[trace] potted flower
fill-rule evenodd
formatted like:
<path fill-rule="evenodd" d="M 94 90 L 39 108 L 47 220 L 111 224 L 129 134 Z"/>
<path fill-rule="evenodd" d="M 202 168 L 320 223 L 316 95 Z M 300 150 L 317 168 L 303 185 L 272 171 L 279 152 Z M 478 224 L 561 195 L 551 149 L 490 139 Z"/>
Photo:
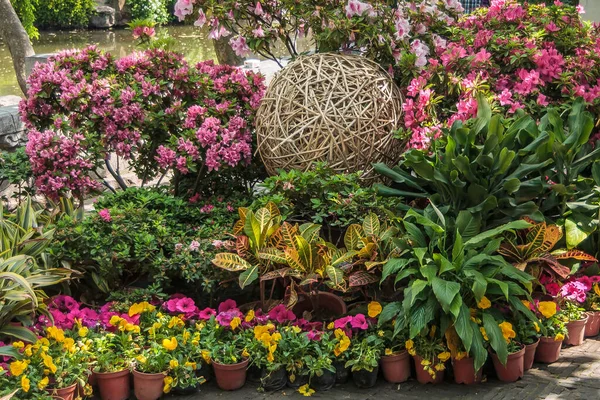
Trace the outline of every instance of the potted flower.
<path fill-rule="evenodd" d="M 377 380 L 381 355 L 383 348 L 383 341 L 374 332 L 361 339 L 357 339 L 351 349 L 345 367 L 351 367 L 353 383 L 359 388 L 370 388 L 374 386 Z"/>
<path fill-rule="evenodd" d="M 589 278 L 593 281 L 590 289 L 587 293 L 586 299 L 584 306 L 587 311 L 588 319 L 585 330 L 585 337 L 592 337 L 597 336 L 600 332 L 600 287 L 598 283 L 600 276 L 596 276 Z"/>
<path fill-rule="evenodd" d="M 350 368 L 346 366 L 349 359 L 352 342 L 350 338 L 345 331 L 339 328 L 335 328 L 335 323 L 332 322 L 328 325 L 328 329 L 334 329 L 333 331 L 329 331 L 328 337 L 331 341 L 333 345 L 333 352 L 334 358 L 332 363 L 336 371 L 336 384 L 343 384 L 347 382 L 350 376 Z"/>
<path fill-rule="evenodd" d="M 517 335 L 517 340 L 525 346 L 524 365 L 524 371 L 531 369 L 534 361 L 536 350 L 540 342 L 541 332 L 540 326 L 541 322 L 532 321 L 520 314 L 516 314 L 517 321 L 516 322 L 515 327 Z M 527 308 L 531 309 L 531 302 L 524 300 L 523 303 Z"/>
<path fill-rule="evenodd" d="M 332 388 L 336 382 L 336 370 L 333 364 L 333 355 L 331 341 L 324 337 L 319 333 L 313 331 L 309 333 L 311 339 L 309 354 L 306 359 L 306 364 L 309 374 L 309 385 L 317 391 L 326 391 Z"/>
<path fill-rule="evenodd" d="M 568 345 L 572 345 L 577 346 L 582 344 L 584 339 L 585 328 L 588 318 L 586 311 L 582 306 L 586 299 L 586 293 L 587 289 L 585 284 L 577 280 L 573 280 L 564 284 L 560 289 L 559 294 L 560 302 L 560 306 L 563 311 L 563 315 L 567 318 L 567 329 L 568 333 L 564 343 Z"/>
<path fill-rule="evenodd" d="M 539 317 L 540 321 L 540 326 L 544 335 L 540 338 L 540 342 L 536 350 L 535 357 L 535 362 L 547 363 L 551 363 L 555 362 L 559 359 L 561 347 L 566 335 L 567 331 L 565 323 L 565 319 L 558 307 L 556 301 L 541 301 L 536 303 L 536 313 Z"/>
<path fill-rule="evenodd" d="M 281 348 L 278 346 L 283 336 L 271 322 L 265 325 L 258 325 L 254 327 L 251 338 L 247 347 L 247 351 L 251 357 L 251 364 L 257 367 L 260 371 L 260 385 L 262 389 L 269 391 L 274 391 L 283 388 L 287 382 L 287 375 Z M 297 330 L 301 329 L 296 327 Z"/>
<path fill-rule="evenodd" d="M 130 368 L 133 361 L 134 344 L 132 342 L 132 333 L 139 332 L 139 327 L 116 315 L 111 317 L 110 324 L 118 329 L 114 332 L 104 332 L 97 335 L 94 339 L 93 347 L 96 359 L 96 363 L 93 371 L 96 377 L 101 400 L 125 400 L 129 398 L 130 390 Z"/>
<path fill-rule="evenodd" d="M 492 359 L 498 379 L 504 382 L 514 382 L 523 377 L 524 369 L 524 363 L 525 347 L 521 344 L 514 340 L 516 337 L 512 322 L 504 321 L 498 325 L 502 336 L 506 342 L 508 355 L 505 360 L 501 360 L 498 354 L 494 352 L 492 354 Z M 484 336 L 489 336 L 486 331 Z"/>
<path fill-rule="evenodd" d="M 401 328 L 404 321 L 404 313 L 390 320 L 385 317 L 381 317 L 380 313 L 376 313 L 380 315 L 378 327 L 379 328 L 378 335 L 382 338 L 384 347 L 384 352 L 381 358 L 381 367 L 385 380 L 391 383 L 402 383 L 409 379 L 411 374 L 410 357 L 405 347 L 405 343 L 408 336 L 408 331 L 405 326 Z"/>
<path fill-rule="evenodd" d="M 445 368 L 445 363 L 451 356 L 451 355 L 439 334 L 437 326 L 434 325 L 430 328 L 426 328 L 412 339 L 408 339 L 405 343 L 405 347 L 414 360 L 416 369 L 417 381 L 422 384 L 431 383 L 438 384 L 444 380 Z"/>
<path fill-rule="evenodd" d="M 310 352 L 310 340 L 307 335 L 307 333 L 302 331 L 299 327 L 293 327 L 289 326 L 282 330 L 282 339 L 279 343 L 278 346 L 281 351 L 281 360 L 287 373 L 287 386 L 294 389 L 297 389 L 302 386 L 308 384 L 309 380 L 309 371 L 306 362 Z"/>
<path fill-rule="evenodd" d="M 154 342 L 147 348 L 141 349 L 140 353 L 135 357 L 133 374 L 134 390 L 135 395 L 138 400 L 156 400 L 161 397 L 165 388 L 165 378 L 170 368 L 176 360 L 171 358 L 170 352 L 173 347 L 170 340 L 166 339 L 167 348 L 161 343 Z"/>

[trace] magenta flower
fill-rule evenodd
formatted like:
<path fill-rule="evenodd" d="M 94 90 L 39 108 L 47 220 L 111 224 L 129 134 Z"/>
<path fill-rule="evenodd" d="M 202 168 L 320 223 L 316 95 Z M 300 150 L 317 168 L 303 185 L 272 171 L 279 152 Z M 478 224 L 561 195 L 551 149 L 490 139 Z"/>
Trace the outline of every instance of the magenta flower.
<path fill-rule="evenodd" d="M 559 284 L 555 282 L 551 282 L 547 284 L 546 283 L 545 288 L 548 294 L 552 295 L 550 296 L 555 296 L 559 293 L 560 289 L 561 289 Z"/>
<path fill-rule="evenodd" d="M 275 321 L 279 323 L 284 323 L 296 320 L 295 314 L 290 310 L 288 310 L 282 303 L 269 311 L 268 315 L 270 320 Z"/>
<path fill-rule="evenodd" d="M 321 332 L 316 330 L 312 330 L 307 333 L 307 335 L 308 339 L 314 341 L 320 341 L 321 339 Z"/>
<path fill-rule="evenodd" d="M 231 309 L 227 311 L 219 313 L 216 318 L 217 323 L 222 326 L 225 327 L 229 327 L 231 322 L 233 318 L 237 317 L 241 319 L 245 316 L 236 308 L 237 309 Z"/>
<path fill-rule="evenodd" d="M 216 315 L 216 311 L 214 309 L 210 308 L 206 308 L 198 312 L 198 318 L 202 320 L 210 320 L 211 317 Z"/>
<path fill-rule="evenodd" d="M 112 219 L 111 215 L 109 210 L 105 208 L 105 209 L 102 210 L 98 212 L 99 217 L 105 221 L 106 222 L 110 222 Z"/>
<path fill-rule="evenodd" d="M 75 299 L 70 296 L 64 295 L 59 295 L 54 297 L 48 305 L 49 310 L 56 309 L 64 312 L 68 312 L 79 309 L 80 305 Z"/>
<path fill-rule="evenodd" d="M 178 299 L 175 305 L 176 311 L 184 313 L 187 313 L 194 312 L 197 308 L 194 301 L 190 298 L 186 297 L 187 298 Z"/>
<path fill-rule="evenodd" d="M 560 288 L 560 293 L 562 297 L 568 300 L 575 301 L 579 303 L 585 302 L 586 298 L 586 286 L 582 283 L 578 281 L 573 281 L 567 283 Z"/>
<path fill-rule="evenodd" d="M 364 330 L 368 329 L 368 324 L 366 319 L 364 315 L 362 314 L 358 314 L 352 318 L 351 322 L 351 326 L 356 329 L 359 329 Z"/>
<path fill-rule="evenodd" d="M 234 301 L 236 300 L 228 299 L 221 303 L 218 307 L 218 312 L 220 313 L 235 309 L 237 309 L 237 303 Z"/>
<path fill-rule="evenodd" d="M 166 301 L 163 305 L 170 313 L 174 313 L 177 312 L 177 302 L 180 300 L 177 298 L 171 298 L 170 300 Z"/>
<path fill-rule="evenodd" d="M 594 282 L 593 282 L 591 278 L 587 276 L 582 276 L 576 280 L 581 283 L 585 286 L 585 290 L 586 292 L 591 290 Z"/>
<path fill-rule="evenodd" d="M 353 319 L 353 317 L 351 316 L 347 316 L 338 319 L 334 321 L 334 328 L 337 329 L 342 329 L 347 327 L 348 323 L 350 323 Z"/>

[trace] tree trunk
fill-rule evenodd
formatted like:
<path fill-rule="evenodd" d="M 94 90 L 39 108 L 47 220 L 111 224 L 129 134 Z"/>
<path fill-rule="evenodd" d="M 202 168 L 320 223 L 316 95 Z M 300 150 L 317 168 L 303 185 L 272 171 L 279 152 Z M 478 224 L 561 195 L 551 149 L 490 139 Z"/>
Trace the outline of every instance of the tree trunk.
<path fill-rule="evenodd" d="M 35 53 L 31 43 L 29 37 L 20 21 L 9 0 L 0 0 L 0 36 L 7 45 L 11 54 L 15 71 L 19 85 L 25 95 L 27 91 L 26 81 L 27 77 L 25 65 L 25 58 L 34 55 Z"/>
<path fill-rule="evenodd" d="M 227 36 L 219 39 L 213 40 L 213 43 L 215 51 L 219 64 L 224 65 L 239 66 L 243 64 L 244 59 L 236 55 L 229 43 L 231 36 Z"/>

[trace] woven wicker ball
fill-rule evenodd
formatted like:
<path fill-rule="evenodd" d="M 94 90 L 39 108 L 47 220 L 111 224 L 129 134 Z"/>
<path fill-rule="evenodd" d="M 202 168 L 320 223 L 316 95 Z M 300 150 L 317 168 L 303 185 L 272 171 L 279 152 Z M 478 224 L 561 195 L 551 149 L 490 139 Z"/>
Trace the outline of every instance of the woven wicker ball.
<path fill-rule="evenodd" d="M 402 143 L 395 139 L 392 132 L 400 126 L 402 110 L 402 97 L 400 91 L 386 71 L 377 64 L 363 57 L 358 56 L 325 53 L 300 57 L 280 71 L 271 82 L 257 112 L 256 127 L 258 151 L 269 173 L 276 174 L 278 169 L 307 171 L 314 162 L 325 161 L 337 172 L 348 172 L 363 171 L 363 178 L 373 178 L 372 162 L 396 163 L 402 149 Z"/>

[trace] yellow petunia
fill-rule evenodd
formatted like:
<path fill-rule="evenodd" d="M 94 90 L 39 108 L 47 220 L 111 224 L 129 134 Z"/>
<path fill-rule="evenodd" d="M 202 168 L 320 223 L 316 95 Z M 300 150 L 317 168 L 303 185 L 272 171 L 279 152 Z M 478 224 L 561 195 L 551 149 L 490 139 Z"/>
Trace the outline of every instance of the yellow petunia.
<path fill-rule="evenodd" d="M 434 366 L 434 367 L 436 371 L 441 371 L 445 370 L 445 365 L 443 363 L 439 363 Z"/>
<path fill-rule="evenodd" d="M 24 392 L 29 392 L 30 388 L 30 381 L 24 374 L 21 379 L 21 387 Z"/>
<path fill-rule="evenodd" d="M 550 318 L 556 314 L 557 310 L 557 306 L 555 302 L 549 301 L 543 301 L 539 303 L 538 308 L 542 315 L 546 318 Z"/>
<path fill-rule="evenodd" d="M 176 349 L 178 345 L 177 339 L 174 337 L 170 338 L 172 339 L 163 339 L 163 340 L 162 344 L 164 348 L 170 351 L 172 351 Z"/>
<path fill-rule="evenodd" d="M 487 309 L 491 307 L 491 303 L 489 299 L 485 296 L 483 296 L 477 305 L 478 307 L 479 308 L 483 310 L 483 309 Z"/>
<path fill-rule="evenodd" d="M 23 361 L 15 361 L 10 364 L 9 369 L 11 374 L 16 377 L 20 376 L 27 369 L 29 362 L 25 360 Z"/>
<path fill-rule="evenodd" d="M 423 359 L 420 364 L 423 366 L 427 366 L 431 365 L 431 361 L 424 359 Z"/>
<path fill-rule="evenodd" d="M 156 307 L 149 303 L 145 301 L 144 302 L 136 303 L 132 304 L 129 309 L 128 314 L 131 317 L 140 314 L 144 312 L 150 312 L 154 311 Z"/>
<path fill-rule="evenodd" d="M 38 389 L 42 390 L 46 388 L 49 383 L 49 379 L 48 377 L 44 377 L 39 381 L 37 385 Z"/>
<path fill-rule="evenodd" d="M 382 307 L 380 303 L 375 301 L 373 301 L 369 303 L 368 308 L 368 313 L 369 317 L 374 318 L 378 316 L 382 311 Z"/>
<path fill-rule="evenodd" d="M 185 323 L 182 319 L 176 316 L 173 316 L 170 320 L 168 324 L 168 328 L 171 329 L 175 327 L 181 328 L 184 327 Z"/>
<path fill-rule="evenodd" d="M 562 333 L 560 333 L 555 336 L 555 341 L 563 341 L 565 337 L 566 336 Z"/>
<path fill-rule="evenodd" d="M 239 317 L 235 317 L 231 320 L 230 324 L 230 328 L 231 326 L 232 330 L 234 330 L 238 327 L 239 327 L 241 323 L 241 319 Z"/>
<path fill-rule="evenodd" d="M 498 325 L 501 328 L 502 334 L 508 344 L 510 340 L 516 337 L 516 334 L 511 323 L 506 321 L 505 321 Z"/>
<path fill-rule="evenodd" d="M 254 310 L 249 310 L 245 317 L 245 322 L 250 322 L 255 319 L 255 314 Z"/>
<path fill-rule="evenodd" d="M 303 396 L 308 397 L 312 396 L 315 392 L 308 384 L 306 384 L 304 385 L 299 387 L 298 392 L 303 395 Z"/>
<path fill-rule="evenodd" d="M 72 354 L 76 352 L 77 348 L 76 348 L 74 339 L 70 338 L 65 338 L 65 340 L 63 342 L 63 349 L 67 351 Z"/>
<path fill-rule="evenodd" d="M 446 352 L 443 352 L 438 355 L 438 359 L 443 362 L 445 362 L 449 359 L 451 355 L 450 352 L 444 351 Z"/>

